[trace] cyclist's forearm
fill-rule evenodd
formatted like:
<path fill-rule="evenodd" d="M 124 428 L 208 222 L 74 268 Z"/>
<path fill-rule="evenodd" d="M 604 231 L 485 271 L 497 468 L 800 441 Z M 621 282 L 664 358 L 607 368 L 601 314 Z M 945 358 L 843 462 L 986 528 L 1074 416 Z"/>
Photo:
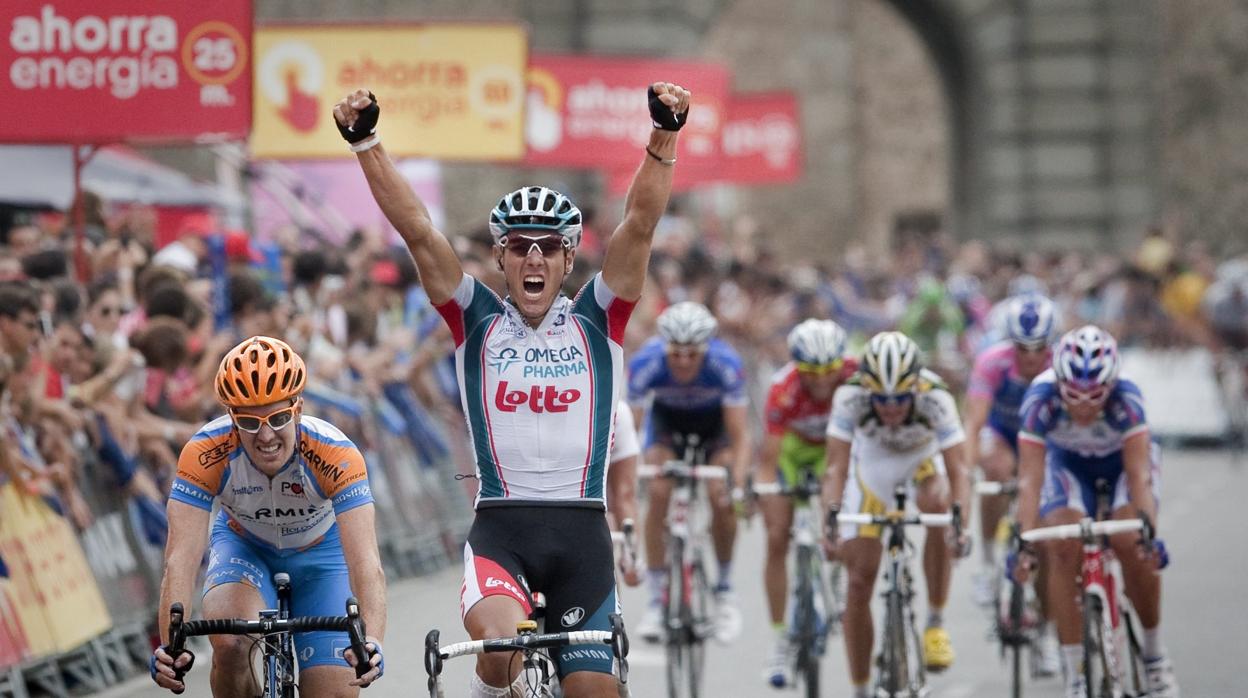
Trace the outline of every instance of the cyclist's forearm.
<path fill-rule="evenodd" d="M 827 464 L 822 491 L 822 499 L 825 507 L 840 508 L 843 499 L 844 489 L 848 474 L 849 464 L 850 444 L 835 438 L 829 438 L 827 444 Z"/>
<path fill-rule="evenodd" d="M 970 465 L 965 456 L 965 442 L 946 449 L 943 454 L 946 464 L 950 485 L 952 501 L 961 504 L 963 520 L 967 520 L 970 515 L 971 498 L 970 475 Z"/>
<path fill-rule="evenodd" d="M 608 476 L 608 492 L 609 520 L 612 525 L 613 530 L 619 530 L 624 520 L 631 519 L 635 521 L 637 517 L 636 478 L 637 456 L 632 456 L 615 462 L 611 464 Z"/>

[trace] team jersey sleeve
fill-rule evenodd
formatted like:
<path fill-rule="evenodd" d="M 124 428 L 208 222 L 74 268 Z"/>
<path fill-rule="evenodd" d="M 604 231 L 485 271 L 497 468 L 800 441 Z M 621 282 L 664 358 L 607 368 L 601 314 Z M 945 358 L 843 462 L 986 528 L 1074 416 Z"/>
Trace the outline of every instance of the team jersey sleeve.
<path fill-rule="evenodd" d="M 968 397 L 991 399 L 999 386 L 994 373 L 995 353 L 990 349 L 979 354 L 976 358 L 969 378 L 967 392 Z"/>
<path fill-rule="evenodd" d="M 1056 415 L 1053 398 L 1056 390 L 1055 384 L 1049 381 L 1036 379 L 1026 391 L 1020 410 L 1020 419 L 1021 423 L 1019 439 L 1033 443 L 1044 444 L 1046 436 L 1053 424 Z"/>
<path fill-rule="evenodd" d="M 449 327 L 457 348 L 461 346 L 473 326 L 491 312 L 497 311 L 502 302 L 494 292 L 473 277 L 465 273 L 450 300 L 443 304 L 435 307 Z"/>
<path fill-rule="evenodd" d="M 720 344 L 721 349 L 716 357 L 708 357 L 719 379 L 723 392 L 721 404 L 728 407 L 737 407 L 746 405 L 748 401 L 745 373 L 743 363 L 739 355 L 726 344 Z"/>
<path fill-rule="evenodd" d="M 215 499 L 221 493 L 231 456 L 240 445 L 227 415 L 206 425 L 185 444 L 179 456 L 177 471 L 171 490 L 170 499 L 211 511 Z"/>
<path fill-rule="evenodd" d="M 628 373 L 627 400 L 631 405 L 639 406 L 644 402 L 663 369 L 663 357 L 660 345 L 654 342 L 645 344 L 629 362 Z"/>
<path fill-rule="evenodd" d="M 856 386 L 848 385 L 839 387 L 834 395 L 832 408 L 827 429 L 827 435 L 847 443 L 852 443 L 854 434 L 860 415 L 856 414 L 855 405 L 857 396 L 861 389 Z"/>
<path fill-rule="evenodd" d="M 636 455 L 640 452 L 635 424 L 631 408 L 622 400 L 617 406 L 615 420 L 614 436 L 609 461 L 614 463 Z"/>
<path fill-rule="evenodd" d="M 1122 432 L 1124 441 L 1131 437 L 1148 431 L 1142 393 L 1134 382 L 1127 379 L 1120 379 L 1106 408 L 1106 415 L 1112 426 Z"/>
<path fill-rule="evenodd" d="M 306 465 L 320 494 L 330 501 L 336 515 L 340 515 L 357 507 L 373 502 L 365 461 L 362 455 L 351 441 L 334 439 L 322 435 L 306 434 L 300 447 Z"/>
<path fill-rule="evenodd" d="M 769 388 L 765 403 L 764 416 L 766 432 L 772 435 L 780 436 L 785 433 L 789 417 L 789 403 L 786 399 L 786 383 L 784 379 L 786 373 L 782 370 L 773 381 Z"/>
<path fill-rule="evenodd" d="M 961 443 L 965 441 L 965 434 L 956 407 L 956 402 L 951 393 L 943 389 L 937 389 L 927 393 L 925 404 L 928 418 L 936 435 L 937 444 L 940 449 L 944 450 Z"/>
<path fill-rule="evenodd" d="M 611 341 L 618 345 L 623 343 L 626 326 L 636 303 L 620 299 L 610 290 L 599 272 L 583 287 L 574 300 L 574 311 L 587 318 L 609 337 Z"/>

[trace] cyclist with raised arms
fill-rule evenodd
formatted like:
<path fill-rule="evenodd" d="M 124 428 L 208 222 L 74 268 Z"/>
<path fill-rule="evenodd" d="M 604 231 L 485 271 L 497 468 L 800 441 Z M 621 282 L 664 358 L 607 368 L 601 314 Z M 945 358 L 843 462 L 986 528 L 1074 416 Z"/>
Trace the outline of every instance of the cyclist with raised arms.
<path fill-rule="evenodd" d="M 1134 382 L 1120 375 L 1120 356 L 1114 337 L 1090 324 L 1064 335 L 1055 350 L 1052 367 L 1034 380 L 1024 397 L 1019 445 L 1019 519 L 1022 532 L 1038 527 L 1076 523 L 1083 517 L 1096 515 L 1095 480 L 1104 479 L 1111 486 L 1111 515 L 1116 519 L 1145 517 L 1151 526 L 1156 526 L 1160 486 L 1159 453 L 1150 438 L 1141 394 Z M 1111 543 L 1122 566 L 1126 591 L 1143 625 L 1142 652 L 1146 663 L 1149 697 L 1170 698 L 1179 696 L 1178 684 L 1160 636 L 1160 577 L 1156 572 L 1169 561 L 1163 542 L 1155 537 L 1152 551 L 1138 548 L 1139 535 L 1130 533 L 1111 537 Z M 1042 545 L 1049 612 L 1057 627 L 1067 696 L 1084 696 L 1087 690 L 1081 666 L 1083 652 L 1081 615 L 1076 601 L 1079 591 L 1077 580 L 1082 559 L 1079 540 L 1050 541 Z M 1036 555 L 1026 548 L 1008 567 L 1015 578 L 1025 582 Z"/>
<path fill-rule="evenodd" d="M 787 338 L 791 361 L 777 371 L 772 378 L 764 409 L 765 433 L 761 447 L 759 467 L 754 473 L 756 485 L 780 481 L 781 485 L 800 485 L 808 472 L 822 480 L 826 463 L 826 433 L 834 392 L 857 371 L 857 362 L 845 356 L 846 332 L 832 320 L 807 319 L 792 329 Z M 764 582 L 771 622 L 776 642 L 765 669 L 765 679 L 776 688 L 788 685 L 791 649 L 785 611 L 788 594 L 787 559 L 794 513 L 792 500 L 785 495 L 761 495 L 759 504 L 767 529 L 766 556 Z"/>
<path fill-rule="evenodd" d="M 627 321 L 644 285 L 654 229 L 667 206 L 676 156 L 677 132 L 686 122 L 691 94 L 677 85 L 657 81 L 646 91 L 653 127 L 626 200 L 624 216 L 608 243 L 602 268 L 572 299 L 562 295 L 562 285 L 573 266 L 582 228 L 581 212 L 566 196 L 542 186 L 523 187 L 501 198 L 488 215 L 495 262 L 505 277 L 508 298 L 502 299 L 465 272 L 448 239 L 433 226 L 429 213 L 387 155 L 376 132 L 380 109 L 371 92 L 357 89 L 333 108 L 340 131 L 357 156 L 377 203 L 409 247 L 428 296 L 448 324 L 456 346 L 456 366 L 480 484 L 476 502 L 476 516 L 466 544 L 461 606 L 465 626 L 473 639 L 515 635 L 517 625 L 532 613 L 531 591 L 542 591 L 547 598 L 547 617 L 561 620 L 561 630 L 609 630 L 609 614 L 617 610 L 611 539 L 605 514 L 606 470 L 616 407 L 622 392 L 624 362 L 621 344 Z M 571 697 L 618 695 L 608 649 L 583 646 L 554 653 L 564 693 Z M 525 684 L 509 654 L 480 654 L 468 694 L 474 698 L 523 694 Z"/>
<path fill-rule="evenodd" d="M 741 357 L 724 341 L 716 337 L 717 321 L 707 308 L 699 303 L 684 300 L 669 307 L 656 319 L 659 335 L 642 346 L 629 364 L 628 399 L 643 427 L 645 462 L 659 464 L 682 457 L 683 437 L 696 433 L 710 463 L 729 469 L 730 482 L 707 480 L 706 489 L 711 506 L 711 533 L 719 569 L 714 591 L 715 637 L 725 642 L 739 635 L 742 623 L 731 584 L 731 568 L 736 531 L 735 503 L 744 503 L 744 485 L 751 456 L 745 378 Z M 663 594 L 667 583 L 666 522 L 673 483 L 665 478 L 654 478 L 648 484 L 648 506 L 643 526 L 650 601 L 637 630 L 644 640 L 657 642 L 661 635 Z M 642 413 L 648 400 L 650 407 L 642 423 Z"/>
<path fill-rule="evenodd" d="M 827 434 L 827 465 L 822 496 L 828 519 L 825 551 L 840 558 L 848 577 L 846 605 L 842 621 L 854 698 L 867 697 L 874 631 L 870 605 L 883 550 L 878 526 L 836 525 L 838 511 L 883 514 L 891 507 L 894 488 L 904 485 L 912 490 L 910 499 L 925 513 L 946 513 L 953 502 L 959 503 L 964 516 L 969 512 L 970 488 L 963 443 L 965 438 L 954 400 L 938 375 L 921 367 L 918 346 L 901 332 L 883 332 L 871 338 L 859 363 L 858 373 L 835 393 Z M 924 662 L 933 672 L 949 668 L 955 656 L 942 620 L 951 577 L 951 551 L 961 557 L 970 550 L 965 534 L 953 540 L 954 529 L 927 531 L 923 557 L 929 612 L 923 639 Z"/>
<path fill-rule="evenodd" d="M 170 605 L 179 601 L 190 615 L 194 582 L 209 541 L 209 563 L 202 588 L 203 618 L 257 618 L 260 610 L 278 608 L 273 574 L 285 571 L 292 579 L 292 616 L 341 616 L 347 597 L 357 596 L 369 638 L 373 670 L 356 680 L 346 632 L 295 633 L 300 695 L 316 698 L 355 696 L 384 672 L 380 642 L 386 627 L 385 582 L 375 535 L 373 502 L 364 458 L 351 441 L 332 424 L 303 413 L 302 393 L 308 377 L 303 359 L 283 341 L 256 335 L 233 347 L 222 360 L 214 382 L 218 399 L 229 412 L 205 425 L 182 449 L 168 507 L 169 530 L 159 608 L 162 647 L 154 652 L 149 668 L 159 686 L 181 693 L 185 686 L 173 669 L 190 670 L 194 657 L 189 651 L 175 659 L 166 652 Z M 252 665 L 252 637 L 214 634 L 210 681 L 213 695 L 220 698 L 257 695 Z M 214 502 L 221 508 L 212 521 Z"/>

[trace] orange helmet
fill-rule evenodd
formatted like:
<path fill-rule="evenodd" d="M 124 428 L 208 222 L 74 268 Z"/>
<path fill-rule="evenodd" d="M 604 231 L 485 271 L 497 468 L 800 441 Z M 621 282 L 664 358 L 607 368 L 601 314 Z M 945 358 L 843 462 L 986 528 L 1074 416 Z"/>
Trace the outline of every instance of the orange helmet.
<path fill-rule="evenodd" d="M 263 406 L 298 396 L 306 385 L 306 369 L 303 360 L 284 341 L 264 336 L 253 336 L 237 345 L 227 353 L 220 363 L 215 382 L 219 401 L 229 407 Z"/>

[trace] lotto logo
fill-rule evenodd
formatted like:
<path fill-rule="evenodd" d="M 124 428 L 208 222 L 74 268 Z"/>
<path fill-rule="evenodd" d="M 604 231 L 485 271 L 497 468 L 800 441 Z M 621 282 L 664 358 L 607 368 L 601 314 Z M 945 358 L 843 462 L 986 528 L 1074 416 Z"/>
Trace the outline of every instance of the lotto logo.
<path fill-rule="evenodd" d="M 549 412 L 566 412 L 569 405 L 579 400 L 581 396 L 580 390 L 572 389 L 560 391 L 557 387 L 533 385 L 527 392 L 523 390 L 508 390 L 508 381 L 500 381 L 496 390 L 495 401 L 496 408 L 504 412 L 516 412 L 518 407 L 527 404 L 530 410 L 536 413 Z"/>
<path fill-rule="evenodd" d="M 492 576 L 488 576 L 485 582 L 485 586 L 487 589 L 501 587 L 517 597 L 524 598 L 520 592 L 514 585 L 507 581 Z"/>

